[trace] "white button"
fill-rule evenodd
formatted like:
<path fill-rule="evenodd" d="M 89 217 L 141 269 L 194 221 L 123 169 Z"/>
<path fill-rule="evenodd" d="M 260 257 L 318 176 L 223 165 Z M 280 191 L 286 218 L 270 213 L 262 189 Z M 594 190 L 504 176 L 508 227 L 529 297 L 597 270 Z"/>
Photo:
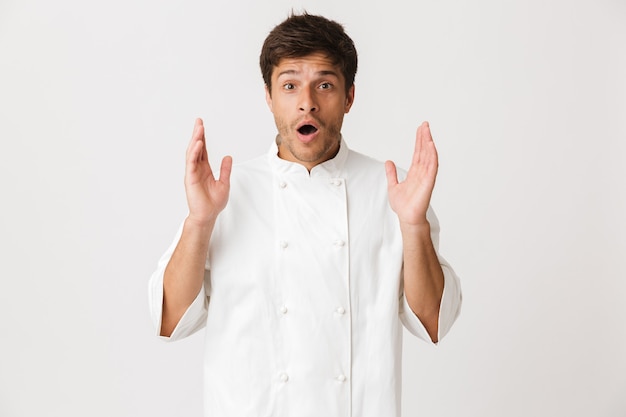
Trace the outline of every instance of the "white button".
<path fill-rule="evenodd" d="M 336 186 L 340 186 L 342 183 L 343 182 L 339 179 L 333 179 L 331 182 L 332 184 Z"/>
<path fill-rule="evenodd" d="M 341 315 L 345 314 L 345 309 L 342 307 L 338 307 L 336 310 L 337 313 Z"/>
<path fill-rule="evenodd" d="M 344 382 L 346 380 L 346 376 L 342 374 L 341 374 L 336 377 L 337 381 L 342 382 Z"/>
<path fill-rule="evenodd" d="M 289 380 L 289 376 L 285 373 L 281 373 L 279 377 L 282 382 L 287 382 Z"/>
<path fill-rule="evenodd" d="M 280 241 L 279 243 L 281 248 L 285 249 L 286 248 L 288 247 L 288 242 L 284 241 Z"/>
<path fill-rule="evenodd" d="M 345 245 L 345 241 L 338 239 L 339 240 L 335 240 L 334 243 L 335 246 L 341 247 Z"/>
<path fill-rule="evenodd" d="M 280 311 L 282 314 L 286 314 L 288 311 L 287 307 L 286 306 L 282 306 L 280 309 Z"/>
<path fill-rule="evenodd" d="M 279 184 L 279 187 L 284 189 L 285 188 L 287 187 L 287 183 L 283 181 L 282 180 Z"/>

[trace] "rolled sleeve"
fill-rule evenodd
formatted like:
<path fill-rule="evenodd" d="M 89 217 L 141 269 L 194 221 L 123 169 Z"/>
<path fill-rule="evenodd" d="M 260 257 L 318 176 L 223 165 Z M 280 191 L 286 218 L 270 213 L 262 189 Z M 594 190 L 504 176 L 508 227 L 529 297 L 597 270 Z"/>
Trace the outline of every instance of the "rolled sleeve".
<path fill-rule="evenodd" d="M 438 342 L 449 332 L 460 313 L 462 298 L 459 280 L 457 276 L 450 266 L 444 263 L 442 266 L 444 277 L 444 288 L 439 310 L 438 327 Z M 429 343 L 433 343 L 426 329 L 417 316 L 411 309 L 403 292 L 400 307 L 400 319 L 409 332 L 419 338 Z"/>
<path fill-rule="evenodd" d="M 182 233 L 182 226 L 181 226 L 173 243 L 163 255 L 159 261 L 157 268 L 152 275 L 149 281 L 149 292 L 148 297 L 150 313 L 155 329 L 157 336 L 161 339 L 167 341 L 175 341 L 186 337 L 196 332 L 205 326 L 208 309 L 208 294 L 210 272 L 205 268 L 205 275 L 203 284 L 199 292 L 194 300 L 189 306 L 183 315 L 172 333 L 169 337 L 160 335 L 161 329 L 163 309 L 163 276 L 168 263 Z M 205 267 L 208 268 L 208 261 Z"/>
<path fill-rule="evenodd" d="M 462 298 L 460 280 L 448 262 L 438 254 L 438 258 L 444 275 L 444 287 L 442 297 L 440 304 L 438 322 L 438 336 L 437 340 L 440 341 L 449 331 L 459 315 L 461 310 Z M 430 343 L 433 343 L 426 329 L 423 324 L 413 312 L 410 307 L 403 290 L 400 302 L 399 316 L 402 322 L 409 332 L 417 337 Z M 429 207 L 427 215 L 429 221 L 431 225 L 431 237 L 435 250 L 438 251 L 439 245 L 439 233 L 440 231 L 439 222 L 434 211 Z"/>

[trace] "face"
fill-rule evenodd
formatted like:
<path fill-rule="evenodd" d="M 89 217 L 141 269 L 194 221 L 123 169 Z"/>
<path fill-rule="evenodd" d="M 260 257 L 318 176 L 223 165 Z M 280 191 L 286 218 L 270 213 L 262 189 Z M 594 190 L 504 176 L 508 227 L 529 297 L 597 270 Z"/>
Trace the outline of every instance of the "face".
<path fill-rule="evenodd" d="M 289 161 L 301 163 L 310 171 L 313 167 L 334 157 L 338 150 L 344 114 L 348 113 L 354 100 L 354 85 L 346 92 L 344 78 L 339 68 L 333 64 L 324 54 L 313 54 L 299 58 L 283 58 L 273 70 L 271 92 L 266 88 L 266 99 L 269 107 L 273 114 L 279 135 L 278 156 Z"/>

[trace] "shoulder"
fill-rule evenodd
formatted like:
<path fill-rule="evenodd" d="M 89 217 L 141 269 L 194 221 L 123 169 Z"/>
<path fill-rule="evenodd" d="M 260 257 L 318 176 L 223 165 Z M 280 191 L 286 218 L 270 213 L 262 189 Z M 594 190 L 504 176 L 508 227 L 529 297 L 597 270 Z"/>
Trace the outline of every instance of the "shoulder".
<path fill-rule="evenodd" d="M 242 221 L 249 218 L 251 213 L 259 210 L 267 201 L 271 201 L 273 179 L 273 175 L 265 156 L 261 156 L 253 159 L 237 163 L 233 165 L 230 179 L 230 191 L 227 205 L 218 218 L 218 223 L 222 224 L 230 224 L 233 222 Z"/>
<path fill-rule="evenodd" d="M 253 159 L 233 164 L 231 175 L 231 190 L 243 187 L 243 188 L 258 186 L 263 183 L 271 180 L 272 176 L 272 172 L 267 160 L 267 156 L 259 156 Z"/>
<path fill-rule="evenodd" d="M 270 172 L 270 168 L 267 159 L 266 155 L 261 155 L 246 161 L 233 164 L 233 174 L 242 176 L 253 175 L 265 174 Z"/>
<path fill-rule="evenodd" d="M 353 150 L 350 150 L 347 157 L 346 161 L 345 166 L 346 171 L 350 174 L 360 173 L 363 174 L 373 173 L 384 172 L 384 164 L 383 162 L 369 156 Z"/>
<path fill-rule="evenodd" d="M 257 200 L 262 199 L 266 199 L 268 194 L 270 194 L 274 176 L 267 160 L 266 156 L 260 156 L 244 162 L 237 163 L 233 165 L 230 179 L 230 188 L 229 205 L 232 209 L 233 204 L 241 204 L 248 205 Z"/>
<path fill-rule="evenodd" d="M 386 183 L 385 162 L 353 150 L 350 150 L 347 158 L 345 168 L 348 176 L 367 177 L 373 179 L 378 178 Z M 397 168 L 398 172 L 398 177 L 401 179 L 405 177 L 406 171 L 401 168 Z"/>

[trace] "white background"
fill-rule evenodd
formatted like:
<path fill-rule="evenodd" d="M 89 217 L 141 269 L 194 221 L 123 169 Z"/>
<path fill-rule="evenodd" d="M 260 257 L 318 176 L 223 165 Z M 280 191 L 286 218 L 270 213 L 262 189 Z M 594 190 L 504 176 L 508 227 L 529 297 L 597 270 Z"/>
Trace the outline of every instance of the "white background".
<path fill-rule="evenodd" d="M 546 416 L 626 416 L 626 165 L 626 4 L 622 0 L 430 1 L 230 1 L 157 1 L 1 0 L 0 5 L 0 341 L 0 416 L 201 416 L 202 336 L 167 345 L 154 337 L 147 305 L 147 280 L 186 212 L 183 187 L 184 152 L 196 117 L 204 117 L 212 161 L 228 153 L 240 161 L 266 151 L 275 131 L 264 97 L 257 61 L 263 38 L 293 8 L 326 15 L 344 24 L 360 52 L 355 105 L 345 121 L 344 136 L 353 149 L 408 166 L 416 126 L 429 119 L 442 161 L 433 203 L 442 224 L 441 251 L 461 276 L 465 299 L 462 316 L 437 349 L 405 337 L 403 405 L 406 415 L 459 417 Z"/>

